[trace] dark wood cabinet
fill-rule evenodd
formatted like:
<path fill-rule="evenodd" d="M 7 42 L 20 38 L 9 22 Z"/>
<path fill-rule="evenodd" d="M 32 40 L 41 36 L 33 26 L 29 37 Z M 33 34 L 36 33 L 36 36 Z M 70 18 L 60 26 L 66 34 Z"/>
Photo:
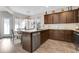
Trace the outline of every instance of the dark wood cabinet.
<path fill-rule="evenodd" d="M 64 33 L 64 37 L 65 41 L 71 42 L 75 41 L 73 39 L 73 30 L 65 30 Z"/>
<path fill-rule="evenodd" d="M 53 20 L 53 15 L 50 14 L 48 17 L 48 24 L 52 24 Z"/>
<path fill-rule="evenodd" d="M 44 23 L 47 24 L 52 24 L 53 20 L 52 21 L 53 18 L 51 14 L 47 15 L 45 15 L 44 18 Z"/>
<path fill-rule="evenodd" d="M 47 24 L 48 24 L 48 15 L 44 15 L 44 23 Z"/>
<path fill-rule="evenodd" d="M 75 10 L 74 11 L 74 23 L 78 23 L 79 22 L 78 19 L 78 9 L 77 9 Z"/>
<path fill-rule="evenodd" d="M 56 31 L 53 31 L 53 39 L 54 39 L 58 40 L 59 35 L 58 31 L 54 30 Z"/>
<path fill-rule="evenodd" d="M 54 24 L 55 24 L 59 23 L 60 19 L 60 14 L 53 14 L 53 19 L 52 19 Z"/>
<path fill-rule="evenodd" d="M 67 19 L 66 17 L 66 23 L 74 23 L 74 11 L 67 11 L 66 14 Z"/>
<path fill-rule="evenodd" d="M 54 40 L 58 40 L 70 42 L 73 42 L 73 31 L 71 30 L 50 30 L 49 33 L 49 38 Z"/>
<path fill-rule="evenodd" d="M 41 37 L 41 41 L 40 39 L 42 45 L 49 37 L 49 30 L 45 30 L 40 32 Z"/>
<path fill-rule="evenodd" d="M 60 40 L 64 40 L 64 31 L 60 30 L 50 30 L 50 39 Z"/>
<path fill-rule="evenodd" d="M 66 23 L 67 17 L 67 12 L 63 12 L 61 13 L 60 14 L 60 22 L 58 23 Z"/>
<path fill-rule="evenodd" d="M 59 30 L 58 33 L 59 35 L 58 36 L 59 40 L 65 41 L 64 36 L 64 30 Z"/>
<path fill-rule="evenodd" d="M 74 9 L 76 10 L 72 10 L 60 12 L 46 15 L 44 17 L 44 23 L 47 24 L 54 24 L 67 23 L 79 23 L 79 9 Z"/>
<path fill-rule="evenodd" d="M 77 15 L 78 19 L 78 24 L 79 22 L 79 8 L 78 11 L 78 17 Z"/>
<path fill-rule="evenodd" d="M 53 30 L 49 30 L 49 39 L 53 39 L 54 35 L 53 34 L 54 31 Z"/>

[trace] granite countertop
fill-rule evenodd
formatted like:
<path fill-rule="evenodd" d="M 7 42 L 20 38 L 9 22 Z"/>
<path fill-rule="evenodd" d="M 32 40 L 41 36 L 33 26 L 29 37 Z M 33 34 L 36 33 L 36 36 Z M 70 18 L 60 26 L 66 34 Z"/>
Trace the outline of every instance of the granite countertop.
<path fill-rule="evenodd" d="M 29 33 L 38 32 L 46 30 L 49 30 L 47 29 L 40 29 L 38 30 L 21 30 L 21 32 L 28 32 Z"/>
<path fill-rule="evenodd" d="M 77 29 L 75 30 L 72 31 L 79 32 L 79 29 Z"/>
<path fill-rule="evenodd" d="M 40 32 L 40 31 L 44 31 L 44 30 L 72 30 L 73 31 L 79 32 L 79 29 L 39 29 L 39 30 L 21 30 L 19 32 L 28 32 L 28 33 L 33 33 L 33 32 Z M 17 31 L 18 32 L 18 31 Z"/>

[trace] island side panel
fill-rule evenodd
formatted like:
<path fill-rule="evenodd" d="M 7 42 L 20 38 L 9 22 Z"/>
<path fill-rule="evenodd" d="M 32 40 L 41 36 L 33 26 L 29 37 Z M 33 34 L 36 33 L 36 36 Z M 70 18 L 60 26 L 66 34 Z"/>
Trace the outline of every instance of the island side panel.
<path fill-rule="evenodd" d="M 23 32 L 22 33 L 22 39 L 21 40 L 23 49 L 25 49 L 27 51 L 32 52 L 32 44 L 31 37 L 31 33 Z"/>

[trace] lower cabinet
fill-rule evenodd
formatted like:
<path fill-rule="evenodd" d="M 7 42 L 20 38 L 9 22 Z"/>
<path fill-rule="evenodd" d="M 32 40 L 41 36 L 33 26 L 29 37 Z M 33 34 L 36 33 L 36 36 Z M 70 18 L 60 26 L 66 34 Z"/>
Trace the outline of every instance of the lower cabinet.
<path fill-rule="evenodd" d="M 60 40 L 64 40 L 64 31 L 58 30 L 50 30 L 50 39 Z"/>
<path fill-rule="evenodd" d="M 50 30 L 49 33 L 49 38 L 54 40 L 58 40 L 70 42 L 73 42 L 73 31 L 71 30 Z"/>
<path fill-rule="evenodd" d="M 65 30 L 64 33 L 64 37 L 65 41 L 72 42 L 74 42 L 73 36 L 73 32 L 75 31 L 71 30 Z"/>
<path fill-rule="evenodd" d="M 50 39 L 49 38 L 49 30 L 45 30 L 40 32 L 41 39 L 40 40 L 42 45 L 46 40 Z"/>

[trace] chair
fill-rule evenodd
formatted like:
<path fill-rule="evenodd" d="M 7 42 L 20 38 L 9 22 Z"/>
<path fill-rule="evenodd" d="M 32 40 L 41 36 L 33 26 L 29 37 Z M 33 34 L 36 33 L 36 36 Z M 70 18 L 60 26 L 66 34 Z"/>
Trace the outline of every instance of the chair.
<path fill-rule="evenodd" d="M 13 29 L 11 31 L 11 38 L 13 41 L 14 43 L 14 39 L 15 37 Z"/>

